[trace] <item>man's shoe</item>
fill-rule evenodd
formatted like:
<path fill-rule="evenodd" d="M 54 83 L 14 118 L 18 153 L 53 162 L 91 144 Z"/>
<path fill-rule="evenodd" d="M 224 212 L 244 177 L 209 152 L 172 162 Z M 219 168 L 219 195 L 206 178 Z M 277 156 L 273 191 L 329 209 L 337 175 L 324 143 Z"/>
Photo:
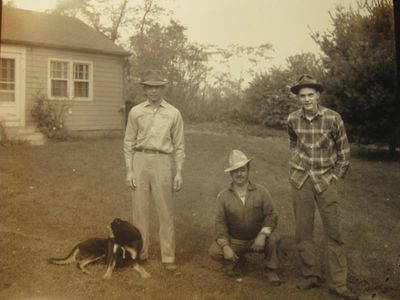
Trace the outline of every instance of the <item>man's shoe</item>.
<path fill-rule="evenodd" d="M 321 285 L 319 277 L 315 276 L 310 276 L 303 280 L 301 283 L 297 284 L 297 288 L 302 289 L 300 290 L 305 290 L 313 288 L 317 288 Z"/>
<path fill-rule="evenodd" d="M 237 263 L 229 263 L 226 267 L 226 275 L 232 277 L 237 275 L 238 274 L 237 271 Z"/>
<path fill-rule="evenodd" d="M 171 271 L 175 271 L 177 269 L 177 265 L 174 263 L 163 263 L 163 266 L 165 270 Z"/>
<path fill-rule="evenodd" d="M 268 282 L 272 285 L 277 286 L 281 284 L 281 281 L 275 270 L 271 269 L 265 268 L 265 272 Z"/>
<path fill-rule="evenodd" d="M 332 293 L 343 298 L 347 300 L 357 300 L 358 298 L 358 296 L 352 292 L 346 287 L 338 289 L 332 290 L 331 291 Z"/>

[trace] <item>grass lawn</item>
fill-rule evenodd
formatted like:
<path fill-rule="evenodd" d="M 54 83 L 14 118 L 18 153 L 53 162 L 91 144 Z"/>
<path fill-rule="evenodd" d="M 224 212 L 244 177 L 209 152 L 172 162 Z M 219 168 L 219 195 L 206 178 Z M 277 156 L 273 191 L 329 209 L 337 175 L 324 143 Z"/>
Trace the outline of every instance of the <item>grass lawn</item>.
<path fill-rule="evenodd" d="M 219 134 L 191 129 L 186 132 L 187 157 L 184 172 L 184 189 L 176 195 L 177 272 L 169 273 L 161 268 L 157 231 L 158 221 L 153 209 L 151 231 L 150 260 L 144 265 L 153 278 L 144 281 L 132 268 L 116 270 L 109 281 L 101 279 L 106 267 L 101 264 L 89 266 L 92 275 L 84 275 L 74 265 L 64 266 L 48 265 L 46 259 L 51 256 L 65 256 L 76 243 L 90 237 L 106 237 L 108 224 L 116 217 L 131 220 L 130 193 L 124 182 L 125 173 L 121 139 L 75 140 L 48 144 L 40 147 L 22 146 L 0 147 L 0 230 L 1 234 L 0 277 L 0 299 L 339 299 L 328 293 L 326 285 L 317 290 L 300 291 L 294 287 L 300 278 L 293 249 L 294 224 L 287 173 L 288 144 L 286 137 L 278 134 L 264 138 L 235 134 Z M 343 197 L 341 204 L 343 234 L 349 259 L 349 286 L 367 299 L 400 298 L 400 161 L 389 161 L 378 155 L 355 151 L 348 179 L 339 186 Z M 229 183 L 230 179 L 223 171 L 226 166 L 229 152 L 236 147 L 254 159 L 251 171 L 252 180 L 265 185 L 271 192 L 279 219 L 278 231 L 283 237 L 280 253 L 282 286 L 271 287 L 263 276 L 260 257 L 251 253 L 239 279 L 226 277 L 221 266 L 208 258 L 207 252 L 214 236 L 214 201 L 217 193 Z M 321 223 L 317 214 L 315 237 L 323 245 Z"/>

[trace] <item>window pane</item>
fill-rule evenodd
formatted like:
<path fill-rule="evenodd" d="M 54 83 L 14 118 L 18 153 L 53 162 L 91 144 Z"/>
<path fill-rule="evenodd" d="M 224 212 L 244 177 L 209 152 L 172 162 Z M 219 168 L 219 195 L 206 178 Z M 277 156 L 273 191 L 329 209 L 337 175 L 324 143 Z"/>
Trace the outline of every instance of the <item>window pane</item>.
<path fill-rule="evenodd" d="M 60 97 L 66 97 L 68 96 L 67 91 L 67 81 L 63 80 L 52 80 L 51 83 L 51 96 Z"/>
<path fill-rule="evenodd" d="M 0 102 L 14 102 L 15 100 L 15 95 L 14 97 L 15 93 L 13 92 L 1 92 L 0 90 Z"/>
<path fill-rule="evenodd" d="M 0 70 L 1 68 L 0 77 L 0 81 L 4 82 L 5 81 L 14 82 L 15 80 L 15 60 L 13 59 L 9 59 L 1 58 L 0 61 Z"/>
<path fill-rule="evenodd" d="M 78 79 L 87 80 L 89 79 L 89 65 L 87 64 L 81 64 L 75 63 L 74 66 L 74 79 Z"/>
<path fill-rule="evenodd" d="M 0 82 L 0 90 L 14 91 L 15 84 L 14 83 Z"/>
<path fill-rule="evenodd" d="M 51 78 L 62 79 L 67 79 L 68 77 L 68 63 L 66 62 L 62 62 L 52 61 L 51 64 L 51 71 L 50 69 Z"/>
<path fill-rule="evenodd" d="M 89 97 L 89 83 L 87 82 L 74 82 L 74 96 L 77 97 Z"/>

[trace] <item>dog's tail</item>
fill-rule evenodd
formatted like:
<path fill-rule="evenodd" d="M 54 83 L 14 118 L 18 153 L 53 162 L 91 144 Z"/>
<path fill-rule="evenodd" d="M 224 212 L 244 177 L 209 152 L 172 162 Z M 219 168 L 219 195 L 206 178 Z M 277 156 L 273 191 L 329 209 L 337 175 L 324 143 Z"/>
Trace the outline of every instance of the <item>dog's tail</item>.
<path fill-rule="evenodd" d="M 48 259 L 48 263 L 54 264 L 63 265 L 69 264 L 76 261 L 76 258 L 79 253 L 79 248 L 77 244 L 65 258 L 50 258 Z"/>

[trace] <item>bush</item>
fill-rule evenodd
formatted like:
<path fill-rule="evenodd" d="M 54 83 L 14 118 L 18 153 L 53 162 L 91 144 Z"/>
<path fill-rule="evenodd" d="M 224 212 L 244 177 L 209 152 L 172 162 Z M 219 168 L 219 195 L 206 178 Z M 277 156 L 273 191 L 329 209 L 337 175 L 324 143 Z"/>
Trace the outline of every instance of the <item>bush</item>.
<path fill-rule="evenodd" d="M 31 112 L 31 114 L 37 124 L 38 129 L 47 137 L 51 139 L 64 140 L 68 137 L 68 131 L 65 125 L 66 114 L 72 105 L 71 101 L 59 100 L 50 100 L 45 96 L 39 93 L 38 92 L 35 105 Z"/>

